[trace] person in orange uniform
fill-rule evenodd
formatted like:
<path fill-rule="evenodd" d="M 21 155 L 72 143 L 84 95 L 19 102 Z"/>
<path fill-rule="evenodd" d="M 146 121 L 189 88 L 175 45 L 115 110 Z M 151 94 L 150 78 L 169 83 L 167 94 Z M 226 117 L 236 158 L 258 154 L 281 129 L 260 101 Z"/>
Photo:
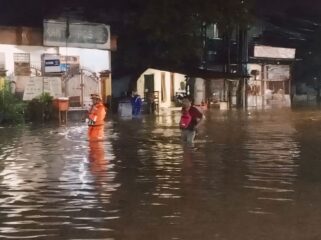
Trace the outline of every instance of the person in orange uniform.
<path fill-rule="evenodd" d="M 88 137 L 89 141 L 98 140 L 99 140 L 103 139 L 104 135 L 104 121 L 106 114 L 106 110 L 101 97 L 97 94 L 91 94 L 91 98 L 93 102 L 93 104 L 89 112 L 88 117 L 88 127 L 89 125 L 88 132 Z"/>

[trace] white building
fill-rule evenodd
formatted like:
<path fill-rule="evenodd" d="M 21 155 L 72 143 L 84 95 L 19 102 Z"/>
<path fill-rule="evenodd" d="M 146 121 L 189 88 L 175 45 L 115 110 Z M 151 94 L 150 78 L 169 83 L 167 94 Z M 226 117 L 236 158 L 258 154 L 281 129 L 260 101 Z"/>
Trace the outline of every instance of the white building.
<path fill-rule="evenodd" d="M 75 44 L 67 41 L 62 44 L 53 43 L 53 46 L 47 46 L 46 40 L 50 28 L 45 24 L 48 29 L 43 32 L 39 29 L 20 27 L 0 27 L 0 69 L 6 71 L 7 80 L 15 84 L 16 93 L 23 96 L 24 100 L 30 100 L 43 92 L 49 92 L 55 97 L 65 96 L 66 97 L 72 97 L 79 100 L 79 106 L 82 107 L 90 102 L 89 94 L 93 92 L 101 93 L 105 97 L 111 95 L 111 80 L 109 76 L 101 78 L 100 72 L 111 73 L 111 49 L 94 49 L 89 44 L 74 48 Z M 56 65 L 56 71 L 46 71 L 51 67 L 50 64 Z M 56 59 L 58 61 L 43 61 L 49 56 Z M 58 28 L 62 33 L 67 30 Z M 70 27 L 71 35 L 73 29 Z"/>
<path fill-rule="evenodd" d="M 175 95 L 181 93 L 185 93 L 185 75 L 183 74 L 166 71 L 150 68 L 141 74 L 137 81 L 137 93 L 141 96 L 147 100 L 149 94 L 154 95 L 159 108 L 167 108 L 173 106 L 175 99 Z"/>

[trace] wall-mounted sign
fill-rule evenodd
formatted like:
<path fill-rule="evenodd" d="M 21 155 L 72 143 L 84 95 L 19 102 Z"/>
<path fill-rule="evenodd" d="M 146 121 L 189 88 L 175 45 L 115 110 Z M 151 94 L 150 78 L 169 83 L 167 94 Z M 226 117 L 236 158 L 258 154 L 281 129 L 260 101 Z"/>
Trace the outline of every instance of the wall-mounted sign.
<path fill-rule="evenodd" d="M 43 74 L 52 73 L 59 73 L 61 72 L 60 61 L 60 56 L 55 54 L 43 54 L 42 57 L 42 70 Z"/>
<path fill-rule="evenodd" d="M 295 59 L 295 51 L 297 51 L 293 48 L 289 48 L 273 47 L 269 46 L 257 45 L 258 46 L 254 46 L 254 57 L 266 58 L 283 59 Z"/>
<path fill-rule="evenodd" d="M 110 49 L 110 27 L 104 24 L 91 23 L 81 22 L 63 21 L 55 20 L 46 20 L 43 22 L 44 28 L 44 37 L 43 41 L 45 46 L 72 47 L 84 48 L 101 49 Z"/>
<path fill-rule="evenodd" d="M 24 91 L 23 98 L 24 101 L 29 101 L 33 99 L 38 97 L 45 92 L 48 93 L 55 98 L 63 96 L 62 95 L 62 91 L 61 78 L 57 77 L 30 77 L 27 81 Z"/>
<path fill-rule="evenodd" d="M 60 73 L 68 71 L 69 73 L 74 74 L 79 74 L 80 70 L 80 63 L 79 56 L 64 56 L 56 54 L 43 54 L 42 57 L 42 70 L 44 75 L 49 74 L 51 75 L 55 73 Z"/>
<path fill-rule="evenodd" d="M 73 74 L 79 74 L 80 72 L 80 57 L 78 56 L 68 56 L 60 55 L 60 67 L 62 72 L 64 72 L 68 71 L 68 73 Z"/>
<path fill-rule="evenodd" d="M 45 60 L 44 63 L 45 67 L 53 67 L 60 66 L 60 60 L 58 59 L 55 59 L 51 60 Z"/>

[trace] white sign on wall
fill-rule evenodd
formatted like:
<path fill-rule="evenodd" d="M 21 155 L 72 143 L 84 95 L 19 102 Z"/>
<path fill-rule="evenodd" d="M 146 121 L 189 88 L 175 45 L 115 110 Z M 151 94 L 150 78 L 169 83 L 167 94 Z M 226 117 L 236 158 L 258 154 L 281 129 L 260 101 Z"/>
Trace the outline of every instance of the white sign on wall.
<path fill-rule="evenodd" d="M 51 73 L 60 73 L 68 71 L 70 73 L 75 74 L 79 74 L 80 71 L 79 56 L 66 56 L 55 54 L 43 54 L 42 57 L 42 71 L 44 74 Z"/>
<path fill-rule="evenodd" d="M 27 81 L 24 92 L 23 96 L 23 100 L 25 101 L 29 101 L 40 96 L 40 95 L 44 93 L 48 93 L 55 98 L 61 97 L 62 95 L 62 91 L 61 78 L 57 77 L 30 77 Z"/>
<path fill-rule="evenodd" d="M 55 54 L 43 54 L 42 57 L 42 64 L 43 72 L 44 74 L 49 73 L 60 73 L 61 71 L 60 56 Z"/>
<path fill-rule="evenodd" d="M 106 50 L 110 49 L 110 27 L 104 24 L 93 23 L 83 22 L 78 22 L 55 20 L 46 20 L 43 22 L 44 28 L 43 41 L 45 46 L 51 46 L 66 47 L 66 45 L 69 47 L 83 48 L 102 49 Z"/>
<path fill-rule="evenodd" d="M 254 57 L 270 58 L 279 59 L 295 59 L 295 55 L 296 49 L 292 48 L 288 48 L 274 47 L 268 46 L 258 45 L 254 47 Z"/>

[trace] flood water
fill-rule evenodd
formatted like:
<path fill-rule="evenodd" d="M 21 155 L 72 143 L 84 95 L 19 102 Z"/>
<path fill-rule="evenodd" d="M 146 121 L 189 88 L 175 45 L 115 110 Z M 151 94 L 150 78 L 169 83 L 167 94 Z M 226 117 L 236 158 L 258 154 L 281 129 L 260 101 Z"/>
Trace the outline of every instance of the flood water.
<path fill-rule="evenodd" d="M 177 127 L 179 120 L 179 112 L 157 116 L 144 116 L 140 119 L 129 120 L 109 118 L 106 125 L 106 139 L 101 142 L 89 143 L 86 139 L 87 127 L 82 123 L 71 123 L 66 127 L 30 125 L 22 127 L 0 128 L 0 239 L 83 239 L 192 240 L 308 240 L 321 239 L 321 118 L 321 111 L 308 110 L 300 111 L 282 110 L 251 111 L 247 113 L 240 111 L 222 112 L 215 110 L 207 114 L 194 146 L 186 146 L 180 142 L 180 131 Z"/>

